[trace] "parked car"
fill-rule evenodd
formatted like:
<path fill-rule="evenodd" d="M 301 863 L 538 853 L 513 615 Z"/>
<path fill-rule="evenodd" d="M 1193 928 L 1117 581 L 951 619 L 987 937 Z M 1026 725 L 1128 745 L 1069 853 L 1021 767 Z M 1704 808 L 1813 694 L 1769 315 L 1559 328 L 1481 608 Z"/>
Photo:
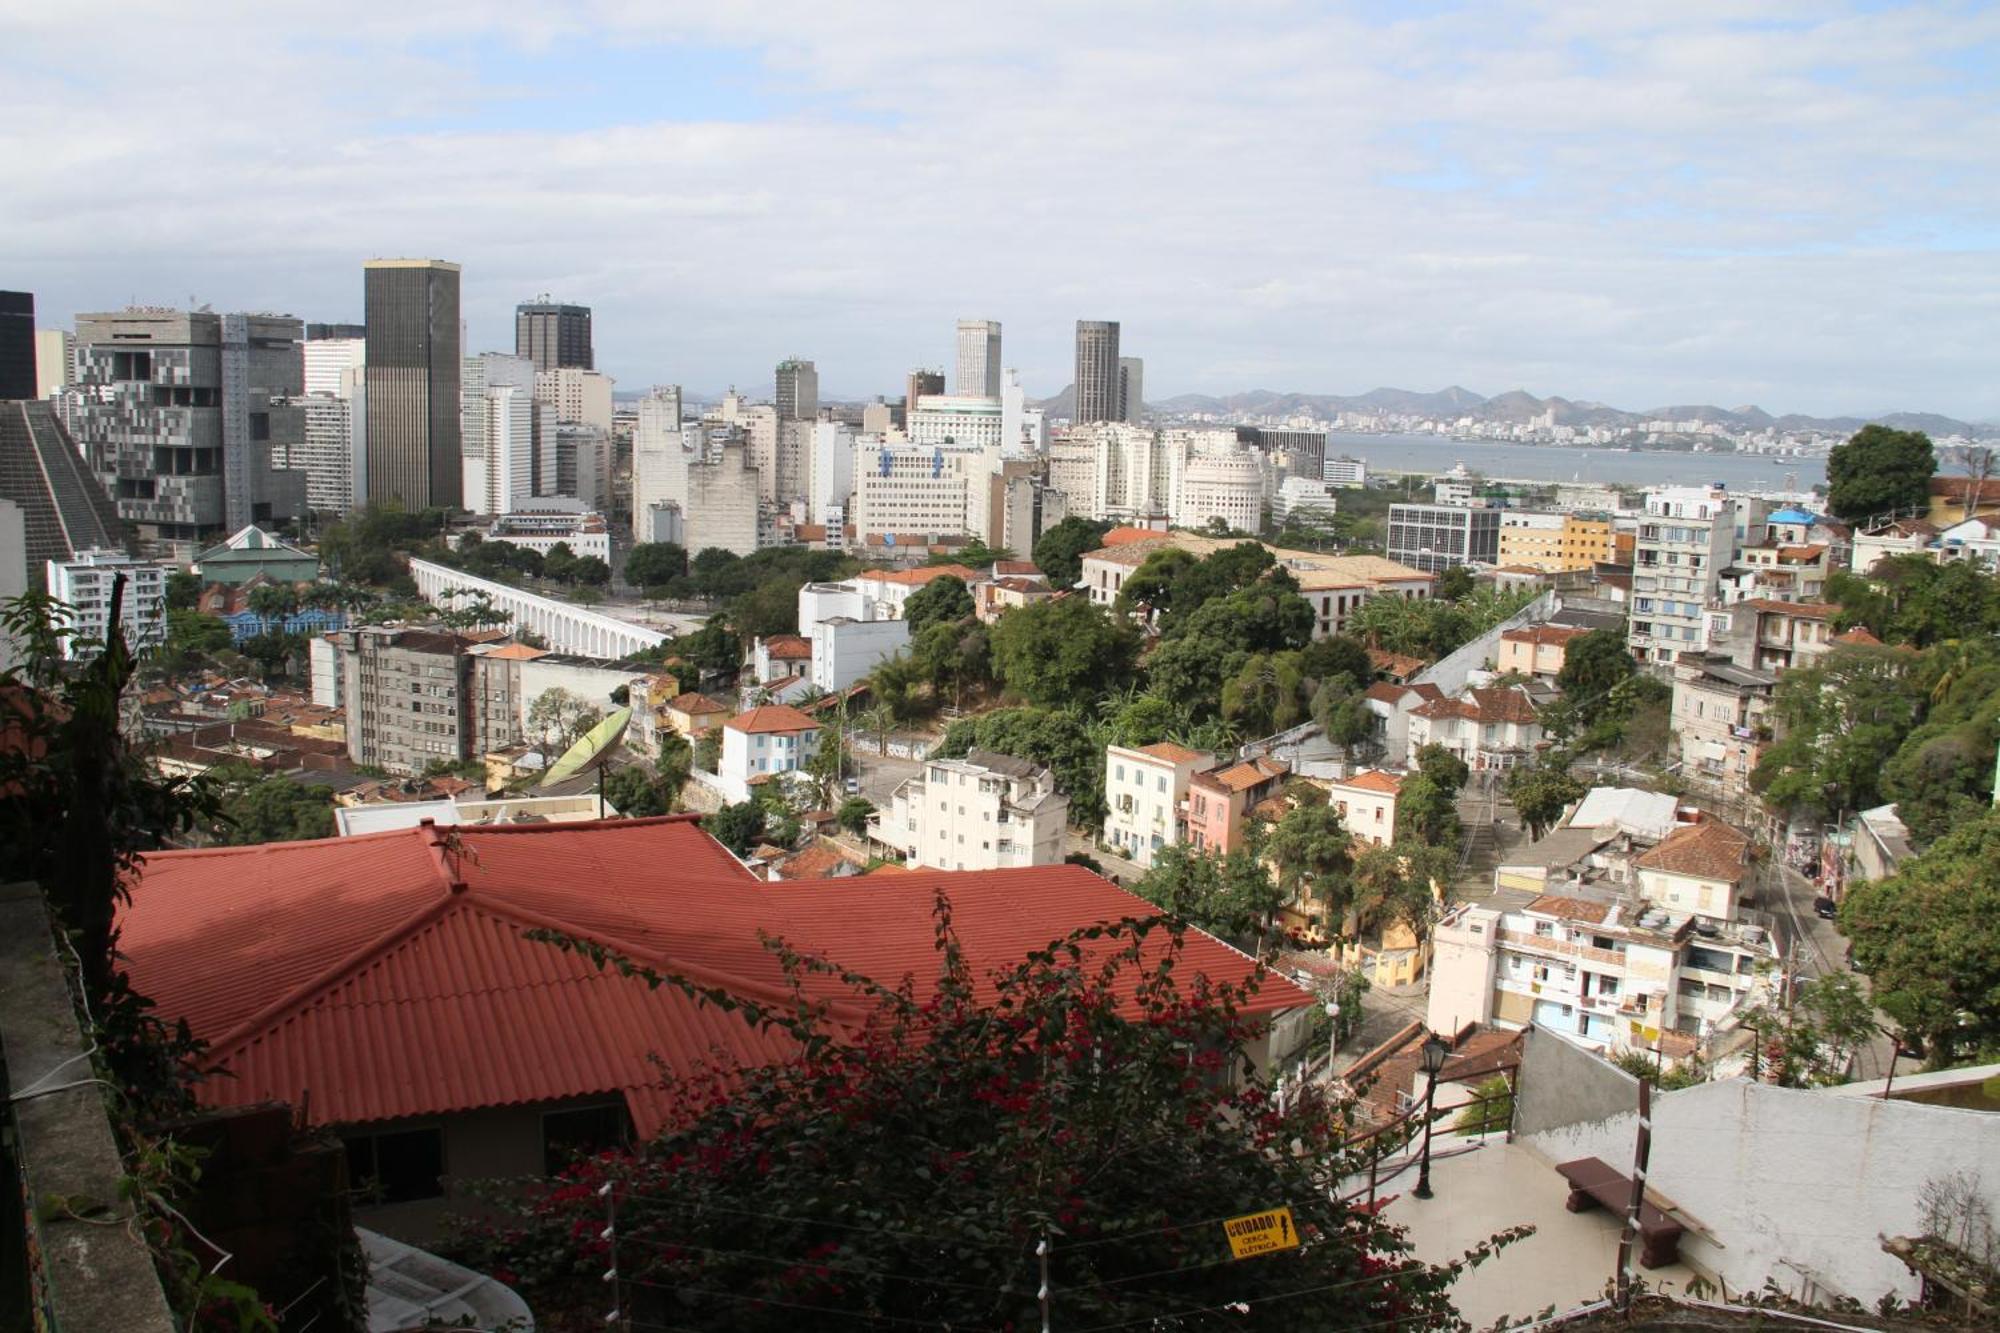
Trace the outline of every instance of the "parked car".
<path fill-rule="evenodd" d="M 1835 919 L 1837 915 L 1837 905 L 1834 899 L 1828 896 L 1822 895 L 1815 898 L 1813 904 L 1815 913 L 1819 918 L 1829 920 Z"/>

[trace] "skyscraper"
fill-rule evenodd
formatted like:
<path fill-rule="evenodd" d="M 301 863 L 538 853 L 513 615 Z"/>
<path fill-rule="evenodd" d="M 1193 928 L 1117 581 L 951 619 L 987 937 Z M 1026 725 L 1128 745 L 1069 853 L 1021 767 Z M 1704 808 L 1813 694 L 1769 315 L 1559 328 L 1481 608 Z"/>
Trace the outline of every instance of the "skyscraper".
<path fill-rule="evenodd" d="M 545 293 L 534 301 L 518 304 L 516 315 L 516 356 L 530 359 L 537 371 L 551 371 L 566 367 L 594 370 L 594 352 L 592 338 L 592 312 L 588 306 L 553 303 Z"/>
<path fill-rule="evenodd" d="M 776 369 L 776 385 L 775 404 L 780 421 L 814 421 L 818 413 L 818 382 L 814 362 L 796 359 L 788 359 L 779 363 Z"/>
<path fill-rule="evenodd" d="M 904 426 L 906 430 L 913 419 L 919 398 L 927 396 L 942 395 L 945 389 L 945 380 L 941 371 L 920 368 L 911 370 L 908 376 L 904 409 Z"/>
<path fill-rule="evenodd" d="M 1078 320 L 1076 330 L 1074 422 L 1081 423 L 1123 420 L 1119 387 L 1119 345 L 1120 327 L 1118 322 Z"/>
<path fill-rule="evenodd" d="M 957 322 L 957 355 L 954 394 L 964 397 L 999 397 L 1001 393 L 1001 326 L 998 321 L 962 319 Z"/>
<path fill-rule="evenodd" d="M 303 412 L 291 403 L 303 390 L 299 319 L 279 315 L 233 314 L 142 307 L 76 317 L 76 381 L 82 393 L 73 410 L 76 435 L 101 483 L 117 504 L 118 514 L 148 542 L 193 542 L 301 512 L 306 503 L 306 474 L 272 467 L 275 457 L 303 438 Z"/>
<path fill-rule="evenodd" d="M 460 312 L 460 265 L 425 259 L 376 259 L 365 263 L 367 432 L 367 500 L 374 502 L 395 500 L 411 512 L 432 506 L 459 507 L 462 502 Z"/>
<path fill-rule="evenodd" d="M 32 293 L 0 290 L 0 400 L 19 400 L 37 397 L 37 379 L 34 300 Z"/>
<path fill-rule="evenodd" d="M 1120 357 L 1118 361 L 1120 420 L 1133 424 L 1142 423 L 1144 416 L 1143 391 L 1143 359 Z"/>

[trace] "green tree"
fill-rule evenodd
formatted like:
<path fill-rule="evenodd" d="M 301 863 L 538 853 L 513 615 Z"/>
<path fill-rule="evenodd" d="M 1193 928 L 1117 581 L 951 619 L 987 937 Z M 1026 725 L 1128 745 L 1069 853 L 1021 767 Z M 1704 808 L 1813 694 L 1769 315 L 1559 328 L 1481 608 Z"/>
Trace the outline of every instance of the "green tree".
<path fill-rule="evenodd" d="M 1557 684 L 1567 697 L 1574 698 L 1584 724 L 1592 723 L 1608 704 L 1613 689 L 1635 673 L 1636 663 L 1626 648 L 1623 634 L 1617 630 L 1597 629 L 1571 640 L 1565 648 L 1563 666 L 1557 677 Z"/>
<path fill-rule="evenodd" d="M 166 614 L 167 649 L 182 653 L 213 653 L 233 648 L 233 638 L 228 624 L 219 617 L 192 611 L 169 610 Z"/>
<path fill-rule="evenodd" d="M 609 585 L 611 575 L 611 571 L 607 562 L 600 557 L 592 555 L 578 558 L 573 566 L 572 581 L 585 588 L 601 589 Z"/>
<path fill-rule="evenodd" d="M 1562 768 L 1554 767 L 1517 768 L 1508 774 L 1505 784 L 1505 792 L 1529 830 L 1531 839 L 1539 840 L 1559 823 L 1567 809 L 1586 794 L 1588 788 Z"/>
<path fill-rule="evenodd" d="M 562 687 L 552 687 L 540 693 L 530 705 L 527 717 L 528 731 L 555 755 L 559 755 L 580 739 L 602 720 L 602 712 L 583 699 Z"/>
<path fill-rule="evenodd" d="M 746 856 L 751 848 L 764 838 L 767 816 L 766 808 L 754 800 L 740 803 L 725 805 L 715 812 L 702 817 L 701 826 L 738 857 Z"/>
<path fill-rule="evenodd" d="M 217 842 L 227 845 L 250 845 L 272 842 L 326 838 L 335 835 L 332 794 L 327 788 L 304 785 L 283 774 L 268 774 L 244 765 L 220 765 L 208 775 L 216 785 L 218 804 L 211 831 Z"/>
<path fill-rule="evenodd" d="M 1826 817 L 1879 805 L 1884 767 L 1917 722 L 1922 699 L 1910 676 L 1911 660 L 1894 650 L 1844 645 L 1826 654 L 1812 666 L 1792 669 L 1778 682 L 1774 709 L 1784 728 L 1781 738 L 1766 751 L 1752 775 L 1751 784 L 1775 809 Z"/>
<path fill-rule="evenodd" d="M 1310 689 L 1297 651 L 1251 655 L 1235 675 L 1223 683 L 1220 701 L 1222 716 L 1236 725 L 1245 735 L 1266 736 L 1295 727 L 1308 716 Z"/>
<path fill-rule="evenodd" d="M 641 765 L 631 764 L 612 769 L 604 776 L 604 795 L 607 802 L 624 816 L 634 818 L 663 815 L 671 812 L 672 802 L 663 783 Z"/>
<path fill-rule="evenodd" d="M 1374 679 L 1374 671 L 1364 643 L 1348 634 L 1340 633 L 1313 640 L 1304 648 L 1302 664 L 1307 675 L 1324 686 L 1345 679 L 1353 690 L 1364 690 Z"/>
<path fill-rule="evenodd" d="M 1419 774 L 1434 780 L 1450 794 L 1454 796 L 1465 786 L 1470 776 L 1470 770 L 1463 758 L 1439 744 L 1431 743 L 1419 747 L 1414 757 Z"/>
<path fill-rule="evenodd" d="M 1396 811 L 1396 841 L 1457 849 L 1461 828 L 1455 797 L 1469 774 L 1463 762 L 1434 744 L 1420 748 L 1417 771 L 1406 778 L 1399 789 Z"/>
<path fill-rule="evenodd" d="M 1454 565 L 1447 568 L 1438 576 L 1434 590 L 1434 596 L 1448 602 L 1457 602 L 1471 595 L 1476 586 L 1470 569 L 1462 565 Z"/>
<path fill-rule="evenodd" d="M 1278 883 L 1291 902 L 1317 904 L 1329 936 L 1338 935 L 1352 902 L 1353 839 L 1336 810 L 1324 803 L 1300 803 L 1287 812 L 1270 831 L 1262 849 L 1278 870 Z"/>
<path fill-rule="evenodd" d="M 1081 578 L 1081 558 L 1087 553 L 1100 547 L 1109 525 L 1073 516 L 1065 519 L 1043 533 L 1034 546 L 1032 559 L 1054 588 L 1063 589 L 1074 587 Z"/>
<path fill-rule="evenodd" d="M 1447 891 L 1457 867 L 1456 855 L 1449 849 L 1406 840 L 1392 844 L 1372 844 L 1361 848 L 1354 857 L 1352 908 L 1359 933 L 1377 932 L 1398 921 L 1423 936 L 1432 922 L 1440 896 Z"/>
<path fill-rule="evenodd" d="M 658 753 L 655 763 L 655 771 L 670 806 L 677 804 L 682 788 L 689 779 L 694 763 L 694 750 L 687 739 L 676 732 L 662 728 L 658 734 Z"/>
<path fill-rule="evenodd" d="M 971 595 L 964 581 L 956 575 L 941 575 L 912 593 L 905 602 L 904 615 L 913 637 L 932 624 L 954 624 L 971 616 L 974 608 Z"/>
<path fill-rule="evenodd" d="M 694 765 L 702 772 L 713 774 L 718 772 L 722 745 L 722 728 L 717 727 L 702 731 L 693 746 Z"/>
<path fill-rule="evenodd" d="M 680 545 L 668 542 L 646 542 L 635 545 L 627 555 L 624 567 L 624 579 L 629 585 L 647 588 L 669 584 L 686 576 L 688 569 L 687 553 Z"/>
<path fill-rule="evenodd" d="M 1343 674 L 1322 686 L 1312 699 L 1312 715 L 1321 727 L 1328 741 L 1341 747 L 1344 759 L 1351 763 L 1356 750 L 1373 743 L 1376 736 L 1378 718 L 1368 707 L 1365 692 L 1349 683 L 1350 678 Z"/>
<path fill-rule="evenodd" d="M 568 583 L 575 581 L 578 561 L 573 549 L 567 542 L 556 542 L 543 556 L 543 575 L 553 582 Z"/>
<path fill-rule="evenodd" d="M 945 757 L 962 757 L 975 747 L 1049 766 L 1058 789 L 1069 796 L 1069 822 L 1084 828 L 1101 827 L 1105 814 L 1103 783 L 1103 752 L 1084 720 L 1074 713 L 1028 707 L 1003 709 L 952 724 L 938 751 Z"/>
<path fill-rule="evenodd" d="M 202 587 L 200 577 L 182 570 L 172 570 L 166 575 L 165 604 L 167 610 L 192 610 L 196 607 Z"/>
<path fill-rule="evenodd" d="M 814 1327 L 1027 1328 L 1037 1320 L 1038 1249 L 1052 1243 L 1061 1321 L 1076 1328 L 1189 1323 L 1177 1314 L 1255 1308 L 1258 1328 L 1284 1330 L 1450 1325 L 1450 1285 L 1513 1232 L 1442 1268 L 1416 1261 L 1391 1221 L 1343 1202 L 1339 1182 L 1366 1168 L 1316 1089 L 1280 1102 L 1245 1049 L 1255 1025 L 1238 1018 L 1256 987 L 1192 975 L 1179 934 L 1153 921 L 1119 923 L 1055 941 L 1019 962 L 993 959 L 990 978 L 959 949 L 945 902 L 938 904 L 939 967 L 916 994 L 850 980 L 840 1005 L 748 1006 L 626 958 L 604 958 L 644 984 L 674 987 L 775 1032 L 811 1057 L 705 1078 L 675 1073 L 682 1113 L 644 1149 L 597 1155 L 518 1197 L 509 1215 L 479 1232 L 469 1263 L 515 1274 L 536 1310 L 595 1310 L 605 1305 L 602 1188 L 618 1198 L 619 1273 L 633 1285 L 609 1295 L 641 1322 L 790 1333 L 814 1310 Z M 1217 1219 L 1267 1201 L 1288 1202 L 1301 1244 L 1268 1264 L 1232 1264 Z M 1141 996 L 1136 1016 L 1118 997 Z"/>
<path fill-rule="evenodd" d="M 856 795 L 848 797 L 842 801 L 836 813 L 836 821 L 839 826 L 857 838 L 865 837 L 868 823 L 877 811 L 877 807 L 864 796 Z"/>
<path fill-rule="evenodd" d="M 1114 619 L 1080 595 L 1031 604 L 1007 611 L 992 628 L 990 640 L 995 673 L 1007 688 L 1035 704 L 1050 707 L 1088 704 L 1131 675 L 1137 653 L 1137 637 L 1126 622 Z"/>
<path fill-rule="evenodd" d="M 1853 965 L 1870 976 L 1874 1002 L 1923 1045 L 1932 1068 L 2000 1056 L 2000 809 L 1953 829 L 1917 857 L 1903 863 L 1895 876 L 1852 886 L 1840 909 L 1839 927 L 1852 940 Z"/>
<path fill-rule="evenodd" d="M 1788 1087 L 1828 1086 L 1845 1082 L 1855 1052 L 1875 1036 L 1874 1007 L 1860 982 L 1850 973 L 1838 972 L 1801 982 L 1789 1002 L 1782 1002 L 1769 992 L 1742 1012 L 1741 1024 L 1757 1035 L 1752 1057 L 1754 1075 Z"/>
<path fill-rule="evenodd" d="M 1826 470 L 1829 484 L 1827 503 L 1831 513 L 1845 522 L 1857 523 L 1896 511 L 1926 514 L 1929 501 L 1928 485 L 1938 465 L 1931 440 L 1922 432 L 1897 430 L 1871 423 L 1829 453 Z"/>

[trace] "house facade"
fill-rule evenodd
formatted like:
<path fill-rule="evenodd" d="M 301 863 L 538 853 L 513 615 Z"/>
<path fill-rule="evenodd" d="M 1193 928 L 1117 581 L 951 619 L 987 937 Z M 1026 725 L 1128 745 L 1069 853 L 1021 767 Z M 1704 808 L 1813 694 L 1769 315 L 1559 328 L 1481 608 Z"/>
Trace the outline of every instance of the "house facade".
<path fill-rule="evenodd" d="M 1340 816 L 1348 830 L 1358 840 L 1377 845 L 1387 845 L 1395 841 L 1396 809 L 1402 778 L 1378 769 L 1368 769 L 1332 782 L 1329 788 L 1329 802 Z"/>
<path fill-rule="evenodd" d="M 922 777 L 905 780 L 894 792 L 890 809 L 869 820 L 868 838 L 895 852 L 907 865 L 947 870 L 987 870 L 1060 863 L 1064 856 L 1069 798 L 1057 790 L 1052 772 L 1025 759 L 975 749 L 962 759 L 928 760 Z"/>
<path fill-rule="evenodd" d="M 1261 756 L 1197 773 L 1190 779 L 1182 807 L 1187 840 L 1198 851 L 1228 853 L 1245 845 L 1250 812 L 1279 791 L 1291 768 L 1284 760 Z"/>
<path fill-rule="evenodd" d="M 1683 654 L 1675 663 L 1671 711 L 1684 779 L 1727 800 L 1747 800 L 1750 794 L 1749 780 L 1773 735 L 1770 716 L 1777 677 L 1773 672 L 1742 666 L 1720 653 Z"/>
<path fill-rule="evenodd" d="M 1568 644 L 1590 631 L 1578 627 L 1547 624 L 1540 624 L 1504 631 L 1500 636 L 1495 668 L 1502 674 L 1510 673 L 1553 680 L 1563 670 Z"/>
<path fill-rule="evenodd" d="M 772 704 L 747 710 L 724 723 L 718 775 L 725 795 L 733 802 L 747 800 L 753 785 L 806 768 L 818 750 L 820 727 L 816 721 L 787 704 Z"/>
<path fill-rule="evenodd" d="M 1209 768 L 1214 762 L 1210 755 L 1165 742 L 1143 747 L 1107 746 L 1104 784 L 1107 812 L 1103 837 L 1117 852 L 1142 867 L 1150 867 L 1158 849 L 1184 841 L 1181 807 L 1194 775 Z"/>
<path fill-rule="evenodd" d="M 1458 697 L 1425 703 L 1410 712 L 1408 744 L 1411 754 L 1434 743 L 1460 758 L 1472 771 L 1503 771 L 1528 764 L 1543 739 L 1543 730 L 1535 708 L 1526 691 L 1514 686 L 1473 687 Z"/>

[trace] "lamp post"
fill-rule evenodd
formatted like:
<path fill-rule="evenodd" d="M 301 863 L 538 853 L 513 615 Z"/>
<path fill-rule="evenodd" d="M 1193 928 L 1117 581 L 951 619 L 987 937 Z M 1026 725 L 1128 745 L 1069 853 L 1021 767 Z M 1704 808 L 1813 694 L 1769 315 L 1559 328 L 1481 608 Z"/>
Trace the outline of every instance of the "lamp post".
<path fill-rule="evenodd" d="M 1435 1092 L 1437 1079 L 1451 1051 L 1449 1043 L 1435 1033 L 1431 1033 L 1423 1043 L 1420 1054 L 1422 1068 L 1428 1077 L 1425 1101 L 1424 1139 L 1421 1155 L 1419 1179 L 1412 1193 L 1416 1199 L 1429 1199 L 1433 1197 L 1430 1181 L 1430 1171 Z"/>
<path fill-rule="evenodd" d="M 1330 1019 L 1329 1058 L 1327 1081 L 1330 1088 L 1335 1076 L 1335 1063 L 1341 1038 L 1339 1026 L 1340 1004 L 1337 997 L 1326 1001 L 1325 1010 Z"/>

